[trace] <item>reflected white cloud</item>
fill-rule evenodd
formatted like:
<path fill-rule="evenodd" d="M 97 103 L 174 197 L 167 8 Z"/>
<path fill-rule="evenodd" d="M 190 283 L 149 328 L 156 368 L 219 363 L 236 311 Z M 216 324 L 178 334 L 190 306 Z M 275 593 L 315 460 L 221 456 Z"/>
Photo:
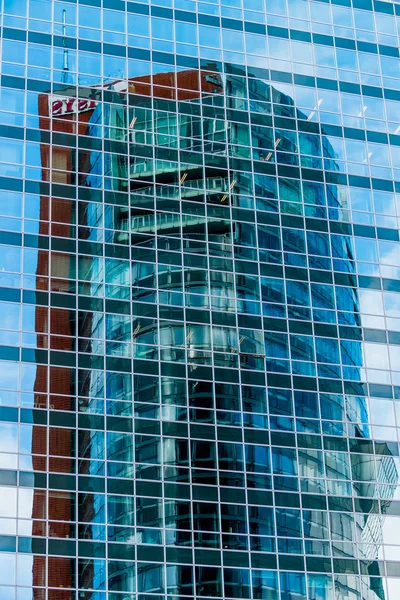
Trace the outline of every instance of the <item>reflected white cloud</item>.
<path fill-rule="evenodd" d="M 0 488 L 0 495 L 1 499 L 0 506 L 0 517 L 8 517 L 17 518 L 17 488 L 4 486 Z"/>

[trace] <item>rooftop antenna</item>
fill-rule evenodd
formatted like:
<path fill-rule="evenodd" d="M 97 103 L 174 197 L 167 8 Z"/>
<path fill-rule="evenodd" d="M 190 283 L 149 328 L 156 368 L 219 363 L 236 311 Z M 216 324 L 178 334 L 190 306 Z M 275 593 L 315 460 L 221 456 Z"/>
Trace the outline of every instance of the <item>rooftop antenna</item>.
<path fill-rule="evenodd" d="M 65 8 L 62 12 L 62 23 L 63 49 L 64 47 L 63 54 L 63 67 L 62 82 L 67 84 L 68 80 L 69 64 L 69 60 L 68 49 L 66 43 L 66 11 Z"/>

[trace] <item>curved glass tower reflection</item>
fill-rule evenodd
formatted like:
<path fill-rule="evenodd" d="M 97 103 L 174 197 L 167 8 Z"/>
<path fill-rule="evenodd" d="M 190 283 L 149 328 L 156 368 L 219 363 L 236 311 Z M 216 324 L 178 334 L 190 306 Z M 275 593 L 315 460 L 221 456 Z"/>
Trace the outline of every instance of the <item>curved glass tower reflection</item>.
<path fill-rule="evenodd" d="M 65 3 L 5 0 L 2 11 L 0 138 L 0 310 L 0 489 L 0 598 L 7 600 L 165 600 L 188 598 L 286 600 L 397 600 L 400 590 L 398 401 L 400 394 L 398 179 L 399 167 L 397 6 L 383 2 L 324 3 L 301 0 L 205 2 Z"/>

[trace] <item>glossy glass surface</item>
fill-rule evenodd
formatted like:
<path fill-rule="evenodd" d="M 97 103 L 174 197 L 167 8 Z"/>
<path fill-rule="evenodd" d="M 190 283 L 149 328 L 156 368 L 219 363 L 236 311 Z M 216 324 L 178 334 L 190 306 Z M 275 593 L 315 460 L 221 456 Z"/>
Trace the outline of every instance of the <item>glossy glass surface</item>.
<path fill-rule="evenodd" d="M 397 600 L 400 596 L 400 301 L 400 113 L 399 4 L 378 1 L 234 0 L 203 2 L 191 0 L 52 2 L 45 0 L 4 0 L 1 14 L 0 207 L 0 600 L 152 600 L 193 598 L 283 600 Z"/>

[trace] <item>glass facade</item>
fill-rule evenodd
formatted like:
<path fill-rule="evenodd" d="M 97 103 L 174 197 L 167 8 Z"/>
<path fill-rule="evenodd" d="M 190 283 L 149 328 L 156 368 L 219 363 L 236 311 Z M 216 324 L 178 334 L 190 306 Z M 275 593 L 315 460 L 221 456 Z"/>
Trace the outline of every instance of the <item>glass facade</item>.
<path fill-rule="evenodd" d="M 3 0 L 1 7 L 0 174 L 0 600 L 188 600 L 192 598 L 278 600 L 399 600 L 400 584 L 400 3 L 374 0 L 135 0 Z"/>

